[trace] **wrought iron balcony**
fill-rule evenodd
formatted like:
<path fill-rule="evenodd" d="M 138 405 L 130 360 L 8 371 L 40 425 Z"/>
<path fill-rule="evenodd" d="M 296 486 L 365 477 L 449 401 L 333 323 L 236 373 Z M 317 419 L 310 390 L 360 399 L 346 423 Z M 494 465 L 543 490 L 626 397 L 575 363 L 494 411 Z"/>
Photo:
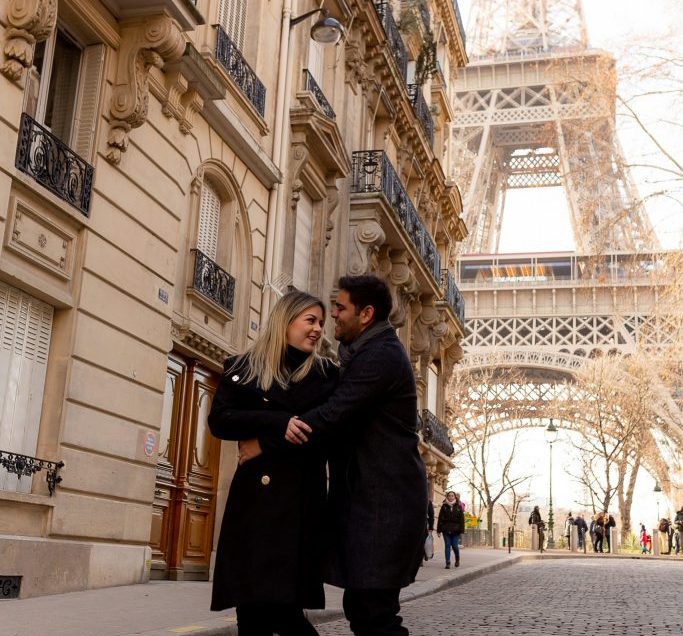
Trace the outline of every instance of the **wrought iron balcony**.
<path fill-rule="evenodd" d="M 94 171 L 93 167 L 74 152 L 46 128 L 34 120 L 27 113 L 22 113 L 20 123 L 15 160 L 16 168 L 30 176 L 57 196 L 76 208 L 85 216 L 89 216 Z"/>
<path fill-rule="evenodd" d="M 461 15 L 458 3 L 458 0 L 453 0 L 453 5 L 455 12 L 456 17 L 461 35 L 464 48 L 466 45 L 466 34 Z"/>
<path fill-rule="evenodd" d="M 193 289 L 229 313 L 233 313 L 235 286 L 235 279 L 201 251 L 194 248 L 195 257 L 193 283 Z"/>
<path fill-rule="evenodd" d="M 331 120 L 335 120 L 336 118 L 335 112 L 326 98 L 320 87 L 317 83 L 308 69 L 303 69 L 304 79 L 304 90 L 311 92 L 315 97 L 324 114 Z"/>
<path fill-rule="evenodd" d="M 379 16 L 393 57 L 397 65 L 400 74 L 405 83 L 407 79 L 407 74 L 408 56 L 406 48 L 392 14 L 390 3 L 385 0 L 375 0 L 373 4 Z"/>
<path fill-rule="evenodd" d="M 441 287 L 444 299 L 450 306 L 462 325 L 464 325 L 465 313 L 465 303 L 464 298 L 458 287 L 452 274 L 447 268 L 441 271 Z"/>
<path fill-rule="evenodd" d="M 46 470 L 46 480 L 50 496 L 53 495 L 57 484 L 61 482 L 62 478 L 58 475 L 59 470 L 65 465 L 62 461 L 50 461 L 12 452 L 0 450 L 0 466 L 4 467 L 9 473 L 14 474 L 20 479 L 23 477 L 31 477 L 36 473 L 44 469 Z"/>
<path fill-rule="evenodd" d="M 217 31 L 216 53 L 215 54 L 217 61 L 221 64 L 243 93 L 262 117 L 265 113 L 266 88 L 246 61 L 238 48 L 220 25 L 216 25 Z"/>
<path fill-rule="evenodd" d="M 430 146 L 433 146 L 434 136 L 434 125 L 430 110 L 424 98 L 421 86 L 416 84 L 408 84 L 408 90 L 409 96 L 415 113 L 429 142 Z"/>
<path fill-rule="evenodd" d="M 452 456 L 454 452 L 454 447 L 452 443 L 447 429 L 441 421 L 432 413 L 428 409 L 424 409 L 421 416 L 418 420 L 420 424 L 420 430 L 424 441 L 431 444 L 441 452 L 447 456 Z"/>
<path fill-rule="evenodd" d="M 440 277 L 440 257 L 433 240 L 424 226 L 413 204 L 405 190 L 393 166 L 384 151 L 354 151 L 352 164 L 353 176 L 351 191 L 357 193 L 382 192 L 421 258 L 424 264 L 437 282 Z"/>

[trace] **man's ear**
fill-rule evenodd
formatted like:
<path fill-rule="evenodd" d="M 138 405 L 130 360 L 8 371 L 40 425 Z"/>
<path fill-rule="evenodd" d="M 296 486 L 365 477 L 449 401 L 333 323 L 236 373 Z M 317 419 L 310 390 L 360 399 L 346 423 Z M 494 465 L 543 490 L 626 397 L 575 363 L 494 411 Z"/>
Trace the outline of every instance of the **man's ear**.
<path fill-rule="evenodd" d="M 361 311 L 359 315 L 360 322 L 363 327 L 366 327 L 374 321 L 374 315 L 375 311 L 373 305 L 366 305 Z"/>

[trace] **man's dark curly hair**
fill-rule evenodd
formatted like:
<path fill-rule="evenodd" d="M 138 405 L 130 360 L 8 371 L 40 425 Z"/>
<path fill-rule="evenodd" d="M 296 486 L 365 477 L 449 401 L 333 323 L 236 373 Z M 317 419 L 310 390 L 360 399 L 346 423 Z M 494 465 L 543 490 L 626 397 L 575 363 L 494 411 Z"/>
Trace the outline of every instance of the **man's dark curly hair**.
<path fill-rule="evenodd" d="M 339 279 L 338 286 L 340 290 L 345 290 L 349 295 L 351 303 L 355 306 L 357 315 L 364 307 L 371 306 L 374 308 L 374 317 L 375 321 L 382 321 L 387 320 L 392 309 L 392 301 L 390 293 L 386 283 L 376 276 L 370 275 L 362 275 L 360 276 L 344 276 Z"/>

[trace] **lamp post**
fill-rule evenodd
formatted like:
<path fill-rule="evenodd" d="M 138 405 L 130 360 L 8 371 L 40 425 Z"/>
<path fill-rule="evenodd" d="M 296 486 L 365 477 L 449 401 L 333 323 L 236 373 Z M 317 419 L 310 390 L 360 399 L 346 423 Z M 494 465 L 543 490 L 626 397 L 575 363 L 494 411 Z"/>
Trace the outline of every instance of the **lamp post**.
<path fill-rule="evenodd" d="M 548 426 L 545 431 L 545 436 L 546 440 L 549 444 L 549 501 L 548 524 L 548 534 L 547 549 L 553 549 L 555 545 L 553 533 L 554 529 L 554 523 L 552 501 L 552 445 L 557 439 L 558 433 L 558 429 L 554 426 L 552 418 L 551 418 Z"/>
<path fill-rule="evenodd" d="M 657 510 L 657 521 L 659 524 L 660 516 L 660 493 L 662 492 L 662 488 L 660 486 L 658 482 L 656 482 L 653 491 L 655 493 Z"/>

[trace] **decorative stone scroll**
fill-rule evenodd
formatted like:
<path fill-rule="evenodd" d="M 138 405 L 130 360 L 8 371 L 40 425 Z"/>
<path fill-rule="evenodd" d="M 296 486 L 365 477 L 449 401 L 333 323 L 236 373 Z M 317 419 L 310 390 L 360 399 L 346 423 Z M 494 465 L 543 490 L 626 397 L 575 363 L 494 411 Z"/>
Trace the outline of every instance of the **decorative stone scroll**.
<path fill-rule="evenodd" d="M 12 81 L 17 82 L 21 80 L 24 69 L 30 68 L 33 63 L 34 43 L 46 40 L 55 29 L 57 16 L 57 0 L 10 0 L 7 4 L 7 19 L 8 27 L 5 33 L 6 39 L 3 49 L 5 60 L 0 68 L 0 72 Z"/>
<path fill-rule="evenodd" d="M 355 276 L 365 274 L 377 269 L 377 254 L 379 247 L 385 242 L 386 236 L 384 231 L 376 220 L 367 220 L 358 224 L 353 230 L 350 236 L 349 255 L 348 268 L 349 274 Z"/>
<path fill-rule="evenodd" d="M 185 41 L 183 33 L 178 24 L 168 16 L 156 16 L 142 21 L 129 22 L 122 29 L 118 65 L 110 110 L 111 114 L 110 130 L 107 142 L 109 147 L 106 157 L 111 163 L 118 164 L 128 145 L 128 134 L 131 129 L 141 126 L 147 118 L 149 93 L 149 73 L 152 66 L 160 68 L 167 62 L 175 62 L 181 58 L 185 49 Z M 179 86 L 175 85 L 176 91 L 167 103 L 167 111 L 173 115 L 173 109 L 179 107 L 173 102 L 179 92 Z"/>

